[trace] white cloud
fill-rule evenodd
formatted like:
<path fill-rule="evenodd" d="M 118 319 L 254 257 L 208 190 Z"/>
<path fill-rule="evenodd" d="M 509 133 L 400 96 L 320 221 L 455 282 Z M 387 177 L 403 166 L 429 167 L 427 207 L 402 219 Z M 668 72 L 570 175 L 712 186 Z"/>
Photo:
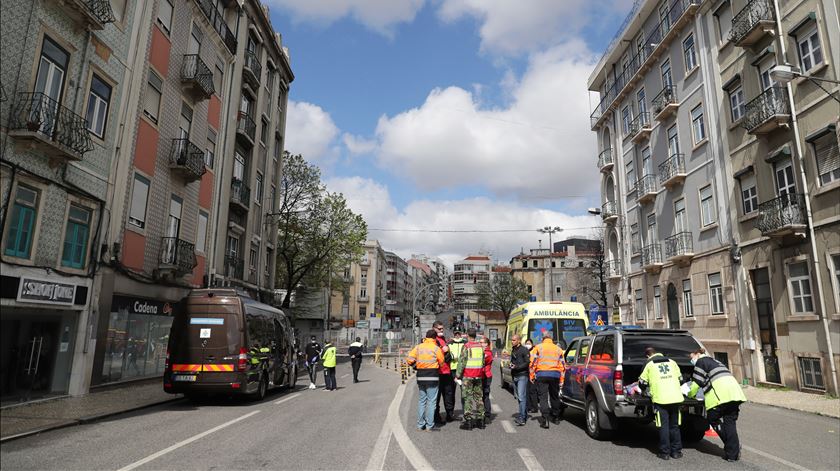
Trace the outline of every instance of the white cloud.
<path fill-rule="evenodd" d="M 570 41 L 530 57 L 528 69 L 518 81 L 507 79 L 512 103 L 506 108 L 483 109 L 473 93 L 458 87 L 433 90 L 421 106 L 393 116 L 381 116 L 375 132 L 379 143 L 378 161 L 381 166 L 410 179 L 423 190 L 471 186 L 485 187 L 499 196 L 511 196 L 529 200 L 559 200 L 566 196 L 597 194 L 597 171 L 595 167 L 595 137 L 589 126 L 586 81 L 596 59 L 581 41 Z"/>
<path fill-rule="evenodd" d="M 291 13 L 295 21 L 328 24 L 344 17 L 351 17 L 372 30 L 390 37 L 396 25 L 400 23 L 409 23 L 413 21 L 418 11 L 423 7 L 425 0 L 269 0 L 270 4 Z"/>
<path fill-rule="evenodd" d="M 366 139 L 360 136 L 356 136 L 348 133 L 343 133 L 342 139 L 348 150 L 353 154 L 365 154 L 370 153 L 375 150 L 377 144 L 375 140 Z"/>
<path fill-rule="evenodd" d="M 288 106 L 285 149 L 294 154 L 302 154 L 309 162 L 319 162 L 330 161 L 338 155 L 338 149 L 335 144 L 340 131 L 331 118 L 330 114 L 317 105 L 305 102 L 296 102 L 290 100 Z"/>
<path fill-rule="evenodd" d="M 417 200 L 410 203 L 401 211 L 397 210 L 392 203 L 388 190 L 384 185 L 362 177 L 336 177 L 325 181 L 329 190 L 343 193 L 352 209 L 363 216 L 370 229 L 426 230 L 430 229 L 463 230 L 527 230 L 523 232 L 452 233 L 369 231 L 369 239 L 378 239 L 384 248 L 405 257 L 418 253 L 436 255 L 451 263 L 479 250 L 488 251 L 501 262 L 507 262 L 522 249 L 536 248 L 541 238 L 543 248 L 548 246 L 547 236 L 536 232 L 535 228 L 554 225 L 567 229 L 555 241 L 575 235 L 590 236 L 594 231 L 589 228 L 598 222 L 591 216 L 572 216 L 559 212 L 524 205 L 512 202 L 495 201 L 485 198 L 472 198 L 457 200 Z"/>

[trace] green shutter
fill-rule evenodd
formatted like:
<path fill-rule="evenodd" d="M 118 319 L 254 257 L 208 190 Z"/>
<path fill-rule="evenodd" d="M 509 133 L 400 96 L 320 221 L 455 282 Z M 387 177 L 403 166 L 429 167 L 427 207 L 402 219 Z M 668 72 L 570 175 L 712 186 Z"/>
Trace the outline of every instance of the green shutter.
<path fill-rule="evenodd" d="M 15 203 L 13 208 L 13 212 L 5 250 L 6 255 L 22 258 L 29 258 L 31 246 L 32 229 L 34 224 L 35 217 L 35 211 L 29 207 Z"/>
<path fill-rule="evenodd" d="M 65 237 L 62 259 L 62 265 L 68 267 L 82 269 L 85 265 L 85 256 L 89 229 L 87 225 L 78 223 L 73 221 L 68 221 L 67 229 Z"/>

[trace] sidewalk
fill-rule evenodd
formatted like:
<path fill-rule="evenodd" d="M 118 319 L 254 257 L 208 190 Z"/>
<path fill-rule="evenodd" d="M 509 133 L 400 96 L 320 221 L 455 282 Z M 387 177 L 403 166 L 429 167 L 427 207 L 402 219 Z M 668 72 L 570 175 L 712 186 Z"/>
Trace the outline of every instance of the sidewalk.
<path fill-rule="evenodd" d="M 797 391 L 770 388 L 747 386 L 744 390 L 746 396 L 749 402 L 773 406 L 781 408 L 813 413 L 831 417 L 840 418 L 840 399 L 835 398 L 831 399 L 822 395 L 806 393 Z"/>
<path fill-rule="evenodd" d="M 59 398 L 4 408 L 0 411 L 0 442 L 35 434 L 45 431 L 72 425 L 82 424 L 112 415 L 126 412 L 178 399 L 183 396 L 164 393 L 160 377 L 153 380 L 138 382 L 96 391 L 84 396 Z"/>

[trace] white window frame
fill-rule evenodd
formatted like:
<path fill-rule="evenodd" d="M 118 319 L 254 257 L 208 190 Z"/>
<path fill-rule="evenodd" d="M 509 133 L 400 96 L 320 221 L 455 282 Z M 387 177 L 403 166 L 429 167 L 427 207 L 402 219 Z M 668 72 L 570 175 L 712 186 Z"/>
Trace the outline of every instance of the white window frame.
<path fill-rule="evenodd" d="M 622 123 L 623 135 L 625 136 L 629 135 L 630 131 L 630 124 L 632 120 L 632 111 L 631 106 L 627 105 L 622 108 L 621 114 L 622 112 Z"/>
<path fill-rule="evenodd" d="M 815 313 L 813 282 L 811 278 L 811 268 L 807 257 L 797 257 L 785 260 L 785 269 L 786 285 L 788 292 L 788 298 L 792 315 L 807 315 Z M 801 276 L 794 279 L 790 273 L 790 266 L 804 263 L 806 270 L 806 276 Z M 801 298 L 801 301 L 803 310 L 797 310 L 796 305 L 797 298 Z M 805 281 L 807 283 L 809 294 L 802 294 Z M 800 292 L 799 296 L 794 295 L 794 285 L 798 285 Z M 805 302 L 806 298 L 810 303 L 811 310 L 805 309 L 806 305 Z"/>
<path fill-rule="evenodd" d="M 654 316 L 655 320 L 662 320 L 661 297 L 661 288 L 658 284 L 653 287 L 653 304 Z"/>
<path fill-rule="evenodd" d="M 628 194 L 635 191 L 635 186 L 637 179 L 636 179 L 634 162 L 631 158 L 625 165 L 625 174 L 627 181 Z"/>
<path fill-rule="evenodd" d="M 128 223 L 133 226 L 141 229 L 145 228 L 149 194 L 151 187 L 151 179 L 138 173 L 135 173 L 132 185 L 132 197 L 130 202 Z M 142 214 L 140 213 L 141 209 L 139 205 L 138 183 L 139 183 L 145 186 L 145 196 L 143 197 L 142 208 Z"/>
<path fill-rule="evenodd" d="M 754 214 L 758 209 L 759 200 L 757 194 L 757 188 L 756 177 L 754 173 L 750 172 L 749 174 L 743 176 L 739 179 L 741 202 L 741 208 L 743 215 Z"/>
<path fill-rule="evenodd" d="M 698 193 L 699 197 L 700 216 L 701 228 L 709 227 L 716 223 L 716 214 L 713 189 L 711 185 L 706 186 L 701 188 Z M 704 197 L 704 191 L 708 189 L 709 192 L 708 197 Z M 704 207 L 708 201 L 707 207 Z"/>
<path fill-rule="evenodd" d="M 159 3 L 160 5 L 157 16 L 157 20 L 158 24 L 162 26 L 166 33 L 169 34 L 171 30 L 171 25 L 174 12 L 174 6 L 172 0 L 161 0 Z"/>
<path fill-rule="evenodd" d="M 733 124 L 734 123 L 738 122 L 744 117 L 745 111 L 745 102 L 742 85 L 740 84 L 728 92 L 729 99 L 730 115 Z"/>
<path fill-rule="evenodd" d="M 827 260 L 827 266 L 829 267 L 830 277 L 830 283 L 832 286 L 834 295 L 835 313 L 840 313 L 840 252 L 831 252 L 826 254 Z"/>
<path fill-rule="evenodd" d="M 682 290 L 684 309 L 684 317 L 689 318 L 694 316 L 693 305 L 692 292 L 691 279 L 683 279 L 682 282 Z"/>
<path fill-rule="evenodd" d="M 826 147 L 828 150 L 823 151 L 823 158 L 830 156 L 840 162 L 840 144 L 836 132 L 825 132 L 825 133 L 810 140 L 809 143 L 813 154 L 818 176 L 817 175 L 818 184 L 822 187 L 840 181 L 840 164 L 823 172 L 821 156 L 819 150 Z M 824 140 L 827 141 L 826 146 L 819 146 Z"/>
<path fill-rule="evenodd" d="M 636 316 L 636 320 L 641 321 L 646 321 L 646 311 L 644 302 L 644 298 L 642 294 L 642 290 L 638 288 L 635 292 L 635 300 Z"/>
<path fill-rule="evenodd" d="M 677 234 L 690 231 L 688 224 L 687 217 L 687 211 L 685 201 L 685 197 L 678 199 L 674 201 L 674 228 L 675 234 Z"/>
<path fill-rule="evenodd" d="M 713 273 L 709 273 L 707 276 L 709 299 L 709 307 L 711 315 L 723 315 L 725 312 L 725 304 L 723 290 L 723 279 L 722 272 L 717 272 Z M 717 283 L 713 285 L 713 277 L 717 277 Z"/>
<path fill-rule="evenodd" d="M 826 377 L 822 370 L 822 359 L 818 357 L 813 357 L 797 356 L 797 365 L 800 375 L 800 380 L 803 387 L 808 389 L 825 391 L 826 385 Z M 819 369 L 819 375 L 821 379 L 822 387 L 819 386 L 814 383 L 810 384 L 807 384 L 805 379 L 806 375 L 805 367 L 808 362 L 811 366 L 816 365 Z M 815 380 L 816 378 L 816 369 L 811 374 Z"/>
<path fill-rule="evenodd" d="M 162 100 L 163 80 L 157 73 L 150 69 L 146 84 L 143 111 L 144 115 L 157 125 L 160 112 Z M 149 101 L 153 99 L 153 103 Z"/>
<path fill-rule="evenodd" d="M 632 223 L 631 226 L 631 252 L 635 254 L 641 252 L 641 240 L 638 223 Z"/>
<path fill-rule="evenodd" d="M 696 42 L 692 31 L 682 42 L 682 47 L 685 71 L 688 73 L 692 71 L 699 66 L 697 59 L 696 48 Z M 690 44 L 686 44 L 690 42 Z"/>
<path fill-rule="evenodd" d="M 703 103 L 700 103 L 691 110 L 690 114 L 692 122 L 692 133 L 693 143 L 695 146 L 707 139 L 706 133 Z"/>
<path fill-rule="evenodd" d="M 89 132 L 100 139 L 104 139 L 110 105 L 110 98 L 113 93 L 113 86 L 96 74 L 92 74 L 89 89 L 87 108 L 86 112 L 87 128 Z M 106 98 L 93 90 L 94 80 L 99 82 L 108 88 L 108 97 Z"/>
<path fill-rule="evenodd" d="M 823 64 L 825 60 L 825 55 L 823 49 L 823 44 L 819 34 L 816 22 L 805 29 L 803 33 L 796 35 L 797 53 L 799 59 L 799 63 L 802 73 L 807 73 Z M 807 52 L 803 53 L 803 46 L 807 46 Z M 810 66 L 806 66 L 806 61 L 810 61 Z M 818 55 L 819 60 L 816 60 Z"/>
<path fill-rule="evenodd" d="M 725 1 L 714 13 L 717 24 L 717 29 L 719 36 L 719 44 L 727 43 L 732 26 L 732 21 L 734 18 L 731 2 Z M 724 30 L 725 22 L 721 19 L 722 17 L 727 19 L 728 27 Z"/>
<path fill-rule="evenodd" d="M 196 246 L 196 250 L 201 253 L 206 253 L 206 240 L 207 232 L 209 221 L 209 214 L 202 210 L 199 210 L 198 220 L 197 225 Z"/>

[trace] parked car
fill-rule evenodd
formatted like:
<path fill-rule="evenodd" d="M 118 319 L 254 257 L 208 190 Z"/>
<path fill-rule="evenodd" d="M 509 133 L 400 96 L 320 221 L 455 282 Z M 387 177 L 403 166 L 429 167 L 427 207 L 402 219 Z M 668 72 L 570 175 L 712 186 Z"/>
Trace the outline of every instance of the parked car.
<path fill-rule="evenodd" d="M 642 329 L 633 326 L 609 326 L 592 335 L 577 338 L 572 341 L 565 353 L 566 371 L 560 396 L 564 405 L 584 411 L 587 434 L 596 439 L 607 439 L 619 426 L 619 419 L 629 419 L 647 423 L 653 421 L 653 412 L 650 397 L 641 395 L 625 395 L 624 386 L 636 382 L 647 361 L 644 351 L 648 347 L 652 347 L 677 363 L 681 371 L 682 382 L 690 379 L 693 369 L 688 355 L 703 345 L 686 330 Z M 686 442 L 700 441 L 708 428 L 703 401 L 687 398 L 682 405 L 682 420 L 681 431 Z"/>

